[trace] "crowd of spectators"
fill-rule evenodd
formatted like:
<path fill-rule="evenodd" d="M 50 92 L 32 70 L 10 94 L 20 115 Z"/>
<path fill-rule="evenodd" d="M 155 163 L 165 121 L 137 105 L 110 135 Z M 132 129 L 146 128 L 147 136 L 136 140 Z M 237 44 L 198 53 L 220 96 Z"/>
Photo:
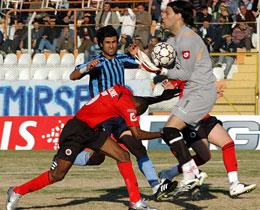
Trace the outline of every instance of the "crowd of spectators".
<path fill-rule="evenodd" d="M 117 31 L 120 38 L 119 52 L 127 52 L 127 47 L 132 43 L 136 44 L 149 55 L 152 46 L 155 42 L 166 41 L 169 36 L 171 36 L 170 32 L 162 28 L 160 23 L 161 19 L 161 13 L 167 4 L 167 0 L 153 0 L 151 8 L 151 13 L 148 13 L 148 3 L 140 3 L 133 7 L 133 4 L 126 3 L 114 4 L 109 1 L 104 2 L 103 9 L 97 12 L 79 11 L 75 14 L 71 11 L 67 12 L 58 12 L 38 13 L 33 22 L 33 28 L 31 32 L 32 48 L 36 52 L 42 52 L 45 50 L 58 53 L 64 50 L 68 52 L 73 52 L 75 48 L 74 44 L 74 30 L 68 25 L 74 23 L 72 18 L 76 15 L 81 24 L 77 28 L 78 43 L 76 47 L 79 53 L 85 53 L 85 61 L 91 59 L 94 55 L 100 51 L 95 39 L 97 29 L 103 26 L 112 25 Z M 231 52 L 235 52 L 237 48 L 244 48 L 249 52 L 253 46 L 252 38 L 256 31 L 256 19 L 258 15 L 259 5 L 258 0 L 192 0 L 194 7 L 194 13 L 195 25 L 191 27 L 206 43 L 210 52 Z M 28 47 L 28 34 L 27 23 L 30 13 L 26 12 L 18 12 L 16 16 L 11 18 L 10 25 L 16 21 L 16 29 L 12 40 L 0 30 L 0 50 L 6 54 L 11 52 L 14 53 L 18 50 L 22 51 Z M 62 8 L 81 8 L 83 4 L 69 4 L 65 0 L 63 4 L 59 6 Z M 229 36 L 234 46 L 231 51 L 229 47 L 224 47 Z M 40 8 L 39 4 L 23 4 L 28 8 Z M 154 30 L 150 30 L 153 23 L 157 24 Z M 222 60 L 219 65 L 226 59 Z"/>

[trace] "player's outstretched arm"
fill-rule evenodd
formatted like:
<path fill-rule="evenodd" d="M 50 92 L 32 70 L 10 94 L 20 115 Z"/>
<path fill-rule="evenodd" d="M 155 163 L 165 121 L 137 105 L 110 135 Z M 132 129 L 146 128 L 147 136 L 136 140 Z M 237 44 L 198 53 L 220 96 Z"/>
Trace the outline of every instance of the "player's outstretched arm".
<path fill-rule="evenodd" d="M 175 97 L 178 97 L 180 92 L 183 91 L 180 89 L 173 89 L 169 90 L 164 90 L 162 94 L 158 96 L 150 97 L 134 96 L 130 96 L 132 99 L 135 105 L 137 110 L 137 114 L 138 116 L 142 114 L 147 110 L 148 106 L 153 104 L 161 102 L 167 100 L 169 100 Z"/>
<path fill-rule="evenodd" d="M 162 135 L 161 134 L 160 132 L 148 132 L 143 130 L 142 131 L 138 125 L 138 127 L 136 126 L 130 126 L 129 128 L 133 136 L 136 140 L 147 140 L 151 139 L 158 138 Z"/>
<path fill-rule="evenodd" d="M 72 80 L 76 80 L 80 79 L 86 75 L 89 71 L 90 70 L 97 66 L 100 62 L 98 59 L 95 59 L 91 61 L 84 64 L 78 65 L 76 66 L 74 70 L 70 75 L 70 79 Z"/>

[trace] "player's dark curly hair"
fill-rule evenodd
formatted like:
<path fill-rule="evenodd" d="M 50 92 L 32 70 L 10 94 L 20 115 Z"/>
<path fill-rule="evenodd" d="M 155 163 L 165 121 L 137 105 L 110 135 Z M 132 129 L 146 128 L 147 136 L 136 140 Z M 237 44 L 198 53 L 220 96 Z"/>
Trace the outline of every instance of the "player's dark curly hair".
<path fill-rule="evenodd" d="M 174 1 L 167 4 L 167 6 L 171 7 L 173 9 L 174 13 L 181 13 L 185 24 L 189 25 L 190 26 L 194 26 L 194 19 L 193 8 L 194 8 L 192 4 L 191 3 L 187 1 L 177 0 L 178 1 Z"/>
<path fill-rule="evenodd" d="M 102 44 L 106 36 L 107 37 L 111 37 L 116 36 L 117 38 L 117 43 L 118 41 L 118 36 L 117 32 L 113 26 L 109 25 L 108 26 L 102 27 L 97 31 L 97 39 L 99 47 L 102 49 L 101 43 Z"/>

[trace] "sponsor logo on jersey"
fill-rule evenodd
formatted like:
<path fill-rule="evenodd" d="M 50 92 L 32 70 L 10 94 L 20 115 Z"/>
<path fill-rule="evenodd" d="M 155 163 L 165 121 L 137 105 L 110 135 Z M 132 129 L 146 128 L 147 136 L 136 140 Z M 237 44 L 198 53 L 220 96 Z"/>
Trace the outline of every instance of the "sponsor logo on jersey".
<path fill-rule="evenodd" d="M 71 149 L 66 149 L 65 152 L 66 155 L 69 156 L 73 153 L 72 152 Z"/>
<path fill-rule="evenodd" d="M 130 113 L 130 120 L 134 122 L 135 121 L 137 121 L 137 118 L 135 113 Z"/>
<path fill-rule="evenodd" d="M 189 59 L 190 57 L 190 51 L 182 51 L 183 58 L 185 59 Z"/>

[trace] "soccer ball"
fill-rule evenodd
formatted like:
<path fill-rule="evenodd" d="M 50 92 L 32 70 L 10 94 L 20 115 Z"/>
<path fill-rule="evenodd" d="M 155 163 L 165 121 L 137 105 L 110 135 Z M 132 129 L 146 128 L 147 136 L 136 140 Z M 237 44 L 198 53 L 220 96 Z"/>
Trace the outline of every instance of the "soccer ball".
<path fill-rule="evenodd" d="M 173 46 L 165 42 L 160 42 L 156 44 L 152 50 L 151 54 L 152 60 L 156 66 L 161 66 L 159 67 L 168 66 L 175 60 L 176 54 L 174 49 Z"/>

